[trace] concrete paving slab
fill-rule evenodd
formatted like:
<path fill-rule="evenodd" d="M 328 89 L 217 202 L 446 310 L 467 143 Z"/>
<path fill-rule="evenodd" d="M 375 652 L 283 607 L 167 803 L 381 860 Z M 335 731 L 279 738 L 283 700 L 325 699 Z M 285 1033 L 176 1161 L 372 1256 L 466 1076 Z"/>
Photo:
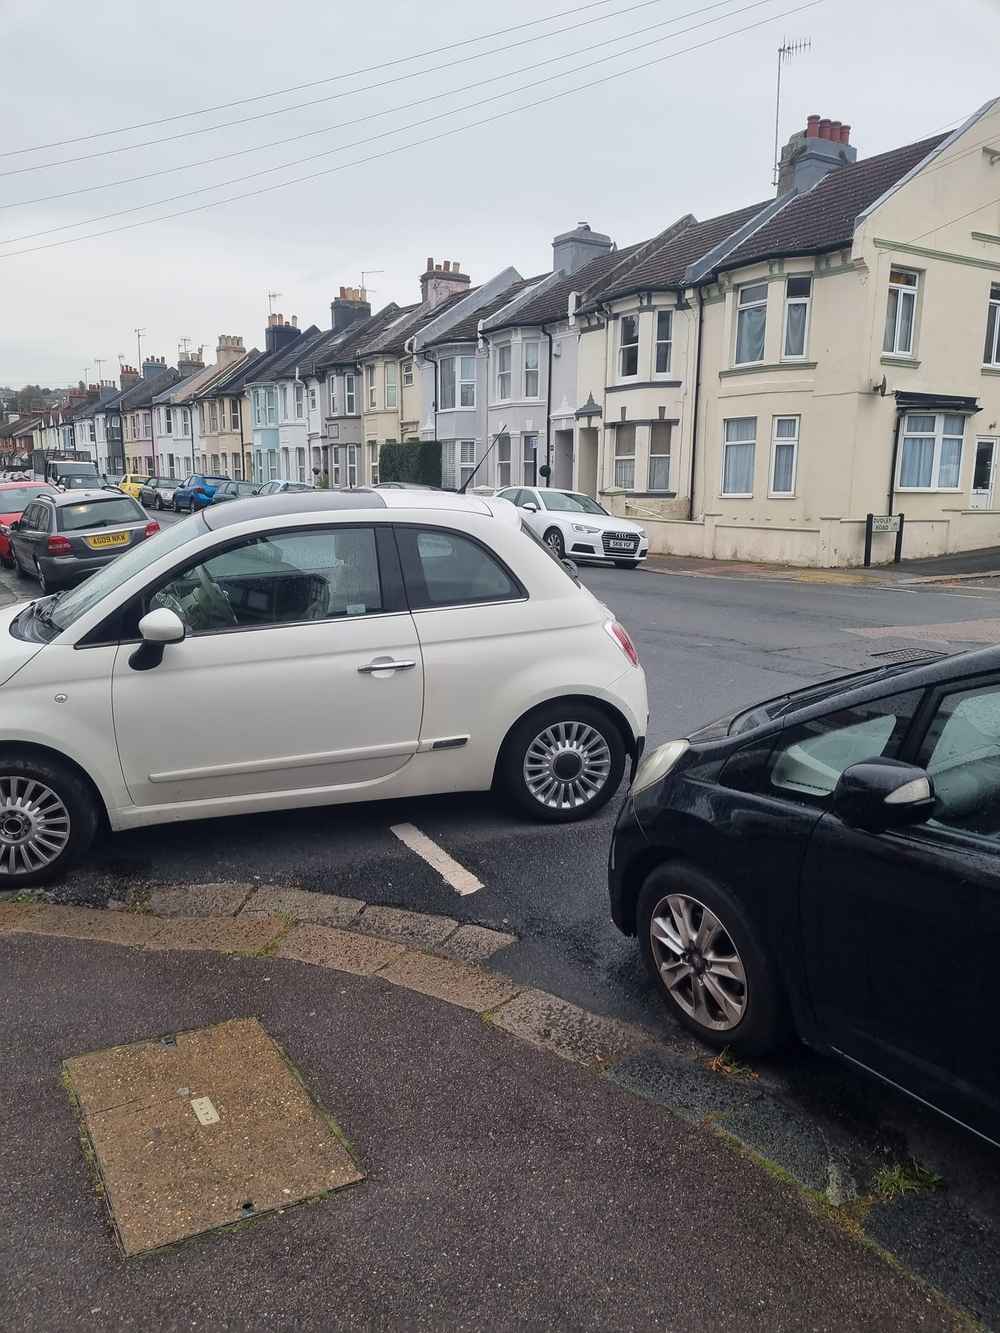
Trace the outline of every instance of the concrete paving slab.
<path fill-rule="evenodd" d="M 518 942 L 518 936 L 470 924 L 462 926 L 444 940 L 434 946 L 434 952 L 469 963 L 485 962 L 502 949 L 512 946 Z"/>
<path fill-rule="evenodd" d="M 291 929 L 274 951 L 275 957 L 292 959 L 359 975 L 369 975 L 376 972 L 404 952 L 405 946 L 325 926 L 313 925 L 301 925 Z"/>
<path fill-rule="evenodd" d="M 76 907 L 36 906 L 27 908 L 14 916 L 14 925 L 10 928 L 51 936 L 99 940 L 137 947 L 148 946 L 155 937 L 159 924 L 155 919 L 139 913 L 108 912 L 103 910 Z"/>
<path fill-rule="evenodd" d="M 155 915 L 187 917 L 217 915 L 235 915 L 258 886 L 252 884 L 208 883 L 195 885 L 158 887 L 150 892 L 148 906 Z"/>
<path fill-rule="evenodd" d="M 195 1033 L 179 1034 L 173 1046 L 142 1042 L 66 1061 L 64 1066 L 79 1099 L 116 1230 L 126 1257 L 171 1244 L 195 1234 L 288 1206 L 359 1181 L 363 1176 L 336 1131 L 257 1021 L 233 1020 Z M 170 1079 L 164 1079 L 163 1062 L 170 1063 Z M 125 1103 L 104 1104 L 125 1094 Z"/>
<path fill-rule="evenodd" d="M 534 1045 L 550 1051 L 565 1059 L 584 1066 L 606 1066 L 636 1052 L 649 1043 L 649 1037 L 628 1024 L 588 1012 L 558 997 L 538 990 L 528 989 L 500 1008 L 491 1017 L 492 1023 Z"/>
<path fill-rule="evenodd" d="M 353 930 L 421 948 L 431 948 L 437 946 L 455 931 L 459 923 L 452 918 L 409 911 L 391 907 L 367 905 L 363 913 L 351 924 Z"/>
<path fill-rule="evenodd" d="M 242 918 L 264 915 L 280 915 L 293 918 L 297 922 L 321 924 L 339 927 L 348 927 L 358 916 L 366 905 L 362 900 L 290 888 L 264 887 L 255 891 L 245 904 L 239 914 Z"/>
<path fill-rule="evenodd" d="M 387 981 L 479 1013 L 490 1011 L 510 1000 L 518 993 L 518 987 L 508 979 L 476 965 L 415 951 L 406 951 L 379 971 L 379 977 Z"/>
<path fill-rule="evenodd" d="M 232 919 L 228 917 L 186 918 L 179 917 L 158 921 L 156 931 L 147 947 L 154 949 L 211 950 L 233 953 L 258 953 L 268 948 L 288 929 L 287 923 L 277 917 L 254 919 Z"/>

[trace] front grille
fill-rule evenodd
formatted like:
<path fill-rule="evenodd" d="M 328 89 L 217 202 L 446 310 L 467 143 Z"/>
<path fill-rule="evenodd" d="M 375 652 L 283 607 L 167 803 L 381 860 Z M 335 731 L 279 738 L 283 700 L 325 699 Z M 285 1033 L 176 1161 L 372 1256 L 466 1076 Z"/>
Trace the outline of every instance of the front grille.
<path fill-rule="evenodd" d="M 637 552 L 639 545 L 639 538 L 635 533 L 610 531 L 602 534 L 602 541 L 604 553 L 608 555 L 628 556 Z M 628 546 L 611 546 L 610 542 L 619 542 L 628 543 Z"/>

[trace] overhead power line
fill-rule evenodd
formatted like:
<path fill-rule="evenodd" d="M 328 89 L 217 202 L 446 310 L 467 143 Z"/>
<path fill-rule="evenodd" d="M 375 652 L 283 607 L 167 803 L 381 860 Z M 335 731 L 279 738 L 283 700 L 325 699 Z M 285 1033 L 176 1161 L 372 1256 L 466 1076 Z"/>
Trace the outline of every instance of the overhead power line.
<path fill-rule="evenodd" d="M 586 92 L 620 78 L 719 43 L 781 19 L 820 6 L 825 0 L 809 0 L 803 4 L 744 26 L 588 82 L 584 85 L 562 91 L 463 125 L 359 159 L 275 184 L 156 217 L 105 230 L 6 253 L 0 259 L 8 259 L 90 240 L 171 220 L 300 184 L 432 143 L 505 118 L 521 111 L 531 110 L 581 92 Z"/>
<path fill-rule="evenodd" d="M 200 160 L 141 174 L 137 176 L 56 193 L 20 201 L 14 201 L 4 204 L 0 203 L 0 211 L 11 208 L 20 207 L 66 198 L 97 191 L 105 192 L 110 189 L 151 179 L 164 175 L 197 168 L 268 150 L 272 148 L 318 136 L 419 107 L 467 91 L 481 87 L 489 83 L 506 80 L 607 46 L 616 44 L 664 27 L 669 27 L 686 19 L 733 4 L 733 0 L 715 0 L 714 3 L 689 11 L 621 36 L 606 39 L 564 54 L 546 59 L 517 69 L 504 72 L 419 99 L 314 130 L 242 149 L 216 155 Z M 718 16 L 709 22 L 718 22 L 745 12 L 742 8 Z M 651 42 L 627 48 L 610 58 L 616 58 L 655 43 Z M 293 166 L 326 155 L 316 154 L 284 165 Z M 666 40 L 694 29 L 688 28 L 659 40 Z M 508 95 L 522 90 L 514 87 L 502 95 Z M 551 76 L 558 77 L 577 71 L 569 70 Z M 411 123 L 400 130 L 388 132 L 399 132 L 415 127 Z M 483 101 L 470 104 L 471 108 L 482 105 Z M 328 152 L 343 151 L 340 147 Z M 219 188 L 217 186 L 208 186 L 203 189 Z M 226 185 L 234 182 L 228 181 L 220 184 Z M 10 238 L 17 241 L 25 237 Z M 415 124 L 424 124 L 428 121 L 420 121 Z M 279 170 L 281 166 L 268 169 Z M 588 68 L 592 66 L 582 66 L 578 68 Z M 251 177 L 241 177 L 237 179 L 247 179 Z M 85 221 L 77 225 L 86 225 Z M 466 108 L 455 108 L 459 111 Z M 707 26 L 703 24 L 694 26 Z M 349 147 L 358 145 L 345 145 Z M 526 86 L 538 86 L 534 84 Z M 591 62 L 597 64 L 602 62 Z"/>
<path fill-rule="evenodd" d="M 529 45 L 613 18 L 617 18 L 665 2 L 665 0 L 638 0 L 638 2 L 607 15 L 602 15 L 544 33 L 536 35 L 483 52 L 470 54 L 457 59 L 392 77 L 379 82 L 270 110 L 205 127 L 182 131 L 174 134 L 100 150 L 95 152 L 7 170 L 0 173 L 0 177 L 22 174 L 77 163 L 206 134 L 235 126 L 242 126 L 257 120 L 267 119 L 275 116 L 379 89 L 495 55 L 502 54 L 525 45 Z M 68 140 L 48 147 L 63 146 L 79 140 Z M 355 75 L 343 75 L 334 77 L 341 80 Z M 330 82 L 332 80 L 318 80 L 317 84 Z M 30 151 L 42 151 L 38 150 L 16 150 L 20 153 Z M 390 62 L 390 64 L 405 63 L 402 61 Z M 265 97 L 274 96 L 278 94 L 266 94 Z M 0 154 L 1 159 L 10 154 Z M 599 0 L 601 4 L 611 0 Z M 368 67 L 375 70 L 381 66 Z M 260 99 L 246 99 L 253 102 Z M 241 105 L 237 102 L 229 105 Z M 305 87 L 314 85 L 300 85 Z"/>

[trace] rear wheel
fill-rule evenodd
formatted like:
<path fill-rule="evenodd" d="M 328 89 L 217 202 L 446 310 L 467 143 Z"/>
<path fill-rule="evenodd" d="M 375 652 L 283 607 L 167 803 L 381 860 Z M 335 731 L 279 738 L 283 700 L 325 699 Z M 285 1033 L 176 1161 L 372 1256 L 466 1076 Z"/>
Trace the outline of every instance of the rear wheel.
<path fill-rule="evenodd" d="M 748 1054 L 764 1054 L 779 1044 L 789 1024 L 774 965 L 767 958 L 757 933 L 735 895 L 691 867 L 667 863 L 651 873 L 642 888 L 637 905 L 637 930 L 645 964 L 670 1010 L 680 1022 L 712 1047 L 729 1048 Z"/>
<path fill-rule="evenodd" d="M 544 538 L 545 543 L 550 547 L 553 552 L 560 560 L 564 558 L 565 554 L 565 545 L 562 533 L 558 528 L 553 527 L 546 531 Z"/>
<path fill-rule="evenodd" d="M 545 705 L 521 720 L 507 738 L 497 768 L 497 784 L 517 807 L 531 817 L 544 822 L 569 822 L 586 818 L 603 807 L 619 787 L 625 767 L 625 744 L 619 729 L 603 711 L 590 705 L 568 702 Z"/>
<path fill-rule="evenodd" d="M 55 590 L 51 582 L 47 577 L 36 558 L 34 562 L 34 571 L 40 585 L 41 592 L 45 595 L 47 595 Z"/>
<path fill-rule="evenodd" d="M 58 761 L 0 753 L 0 889 L 9 890 L 47 882 L 57 877 L 69 862 L 83 854 L 92 842 L 100 814 L 93 793 L 78 775 Z"/>

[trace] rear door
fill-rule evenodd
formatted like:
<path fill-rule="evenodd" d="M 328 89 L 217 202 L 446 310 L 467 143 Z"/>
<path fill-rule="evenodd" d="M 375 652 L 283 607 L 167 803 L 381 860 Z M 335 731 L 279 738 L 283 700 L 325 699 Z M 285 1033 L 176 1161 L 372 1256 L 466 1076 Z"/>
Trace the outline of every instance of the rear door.
<path fill-rule="evenodd" d="M 16 560 L 22 567 L 30 572 L 34 572 L 36 558 L 47 542 L 48 527 L 52 510 L 50 506 L 35 502 L 29 505 L 21 517 L 19 528 L 12 533 L 12 544 Z"/>

